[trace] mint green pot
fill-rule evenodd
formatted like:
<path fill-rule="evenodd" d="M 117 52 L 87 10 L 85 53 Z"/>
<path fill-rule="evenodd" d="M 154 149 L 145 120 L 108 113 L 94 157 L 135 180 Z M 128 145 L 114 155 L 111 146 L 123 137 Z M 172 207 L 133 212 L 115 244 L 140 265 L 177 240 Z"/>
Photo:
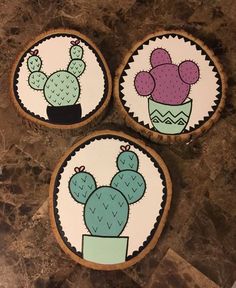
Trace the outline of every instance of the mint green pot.
<path fill-rule="evenodd" d="M 95 263 L 104 264 L 116 264 L 121 263 L 126 261 L 128 242 L 128 237 L 103 237 L 88 235 L 83 235 L 83 239 L 82 248 L 83 258 L 87 260 Z"/>
<path fill-rule="evenodd" d="M 192 99 L 188 98 L 187 101 L 182 104 L 176 105 L 169 105 L 156 102 L 149 98 L 148 103 L 149 114 L 152 124 L 157 131 L 164 134 L 180 134 L 184 130 L 188 123 L 191 114 L 192 108 Z"/>

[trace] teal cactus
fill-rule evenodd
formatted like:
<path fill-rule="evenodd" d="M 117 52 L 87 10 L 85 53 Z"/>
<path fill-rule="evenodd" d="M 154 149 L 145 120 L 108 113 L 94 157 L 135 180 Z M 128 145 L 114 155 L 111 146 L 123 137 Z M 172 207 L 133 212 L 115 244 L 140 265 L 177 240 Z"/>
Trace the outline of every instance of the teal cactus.
<path fill-rule="evenodd" d="M 84 171 L 85 167 L 83 166 L 74 168 L 76 173 L 69 179 L 69 189 L 74 200 L 84 205 L 84 221 L 87 228 L 91 234 L 95 236 L 116 237 L 120 235 L 126 226 L 129 216 L 129 205 L 139 201 L 144 195 L 146 188 L 146 184 L 142 175 L 138 172 L 137 172 L 139 164 L 138 155 L 134 152 L 130 151 L 130 145 L 120 147 L 122 151 L 117 158 L 117 166 L 119 170 L 112 179 L 110 186 L 104 186 L 97 188 L 94 177 L 89 173 Z"/>
<path fill-rule="evenodd" d="M 82 59 L 83 55 L 83 48 L 77 44 L 81 42 L 78 40 L 74 41 L 71 41 L 72 46 L 70 49 L 70 54 L 71 60 L 68 65 L 67 70 L 63 70 L 57 71 L 48 76 L 44 72 L 40 71 L 42 67 L 42 59 L 38 55 L 39 51 L 35 50 L 30 52 L 31 56 L 28 58 L 27 63 L 28 70 L 31 72 L 28 79 L 28 82 L 31 88 L 35 90 L 42 90 L 47 101 L 51 106 L 59 107 L 75 105 L 79 99 L 81 90 L 79 82 L 77 78 L 84 72 L 86 65 Z"/>
<path fill-rule="evenodd" d="M 125 146 L 121 146 L 122 152 L 118 155 L 117 162 L 118 169 L 121 170 L 113 178 L 111 181 L 111 186 L 116 189 L 122 192 L 126 198 L 129 204 L 135 203 L 141 199 L 146 189 L 146 184 L 144 179 L 142 175 L 137 172 L 139 164 L 138 157 L 136 153 L 130 151 L 130 145 Z"/>
<path fill-rule="evenodd" d="M 146 187 L 145 181 L 142 175 L 139 173 L 135 171 L 129 170 L 125 170 L 117 173 L 113 178 L 111 182 L 111 187 L 115 188 L 122 192 L 123 194 L 126 198 L 129 204 L 131 204 L 137 202 L 143 195 L 145 191 Z"/>
<path fill-rule="evenodd" d="M 85 224 L 92 235 L 101 236 L 105 236 L 116 237 L 120 235 L 124 228 L 127 222 L 128 218 L 129 210 L 129 206 L 126 199 L 121 192 L 111 187 L 100 187 L 90 196 L 86 204 L 85 203 L 84 214 Z"/>
<path fill-rule="evenodd" d="M 121 146 L 121 151 L 122 149 L 123 153 L 120 153 L 117 159 L 117 166 L 120 171 L 125 170 L 132 170 L 137 171 L 138 169 L 138 158 L 136 154 L 134 152 L 130 151 L 129 152 L 130 146 L 131 145 L 127 145 L 125 146 Z"/>

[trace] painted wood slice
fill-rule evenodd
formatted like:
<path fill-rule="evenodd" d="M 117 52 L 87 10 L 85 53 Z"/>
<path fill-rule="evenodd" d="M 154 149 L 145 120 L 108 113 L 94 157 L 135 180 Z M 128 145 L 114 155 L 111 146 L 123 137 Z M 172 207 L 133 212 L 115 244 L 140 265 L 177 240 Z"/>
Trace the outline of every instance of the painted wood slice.
<path fill-rule="evenodd" d="M 78 128 L 83 126 L 99 116 L 107 105 L 111 95 L 111 76 L 107 65 L 102 55 L 96 46 L 85 36 L 76 31 L 60 29 L 51 31 L 41 35 L 31 42 L 16 60 L 12 73 L 11 86 L 13 102 L 21 116 L 37 124 L 41 124 L 50 128 L 60 128 L 64 129 Z"/>
<path fill-rule="evenodd" d="M 211 51 L 200 41 L 185 32 L 177 31 L 163 31 L 148 36 L 142 41 L 137 43 L 126 56 L 122 64 L 117 71 L 115 82 L 115 95 L 120 108 L 124 114 L 128 124 L 136 130 L 155 141 L 175 142 L 176 141 L 187 141 L 209 129 L 212 125 L 219 117 L 225 101 L 225 90 L 226 82 L 222 68 L 218 61 Z"/>
<path fill-rule="evenodd" d="M 53 231 L 62 249 L 76 261 L 90 268 L 105 270 L 121 269 L 131 266 L 145 256 L 155 245 L 164 226 L 170 205 L 172 191 L 170 178 L 167 168 L 160 156 L 141 141 L 133 138 L 123 133 L 105 130 L 93 133 L 76 144 L 66 153 L 57 166 L 52 176 L 50 188 L 50 214 Z"/>

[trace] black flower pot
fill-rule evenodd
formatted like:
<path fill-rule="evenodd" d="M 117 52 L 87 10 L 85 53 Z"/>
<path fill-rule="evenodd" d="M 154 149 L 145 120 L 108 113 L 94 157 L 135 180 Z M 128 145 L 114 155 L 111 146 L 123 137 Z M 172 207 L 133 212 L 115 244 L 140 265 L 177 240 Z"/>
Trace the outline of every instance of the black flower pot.
<path fill-rule="evenodd" d="M 56 106 L 48 106 L 47 109 L 47 113 L 49 120 L 51 123 L 60 124 L 72 124 L 77 123 L 81 121 L 81 105 L 79 104 L 75 104 L 77 105 L 63 106 L 60 107 Z"/>

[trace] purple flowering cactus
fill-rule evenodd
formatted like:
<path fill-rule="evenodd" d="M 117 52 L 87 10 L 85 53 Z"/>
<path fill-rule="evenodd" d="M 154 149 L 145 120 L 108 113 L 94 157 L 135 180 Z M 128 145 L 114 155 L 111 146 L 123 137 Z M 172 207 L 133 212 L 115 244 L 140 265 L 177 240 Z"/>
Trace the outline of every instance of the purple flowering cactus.
<path fill-rule="evenodd" d="M 190 60 L 186 60 L 180 63 L 179 65 L 173 64 L 169 53 L 165 49 L 161 48 L 157 48 L 152 52 L 150 57 L 150 61 L 152 68 L 150 71 L 142 71 L 137 74 L 134 81 L 135 88 L 137 92 L 140 96 L 151 96 L 152 100 L 159 103 L 170 105 L 178 105 L 184 103 L 190 92 L 191 85 L 195 84 L 199 79 L 200 75 L 199 68 L 197 64 Z"/>

